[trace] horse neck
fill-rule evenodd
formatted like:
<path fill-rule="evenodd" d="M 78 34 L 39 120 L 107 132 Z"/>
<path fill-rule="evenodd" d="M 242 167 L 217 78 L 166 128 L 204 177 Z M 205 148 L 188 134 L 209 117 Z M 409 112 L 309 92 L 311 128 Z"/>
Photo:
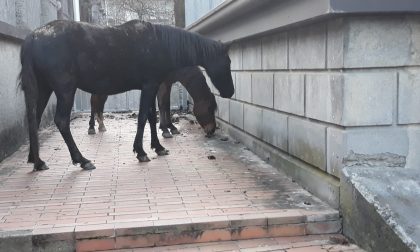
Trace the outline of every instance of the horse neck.
<path fill-rule="evenodd" d="M 180 55 L 182 55 L 181 58 L 175 59 L 174 61 L 176 65 L 177 68 L 181 67 L 182 68 L 186 67 L 199 66 L 205 67 L 208 63 L 209 57 L 206 53 L 206 50 L 203 48 L 196 48 L 192 47 L 188 48 L 187 47 L 183 47 L 179 54 Z"/>
<path fill-rule="evenodd" d="M 197 78 L 189 79 L 193 81 L 190 81 L 182 82 L 184 86 L 188 92 L 195 101 L 200 100 L 209 100 L 210 98 L 211 93 L 210 89 L 207 84 L 205 79 L 204 76 L 196 77 Z"/>

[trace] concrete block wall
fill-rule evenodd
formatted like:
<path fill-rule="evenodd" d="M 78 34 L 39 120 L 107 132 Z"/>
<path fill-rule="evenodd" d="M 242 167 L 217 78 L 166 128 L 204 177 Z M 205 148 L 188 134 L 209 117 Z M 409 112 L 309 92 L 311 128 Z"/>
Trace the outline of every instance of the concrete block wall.
<path fill-rule="evenodd" d="M 17 24 L 16 23 L 16 12 L 15 7 L 16 9 L 15 2 L 17 0 L 4 0 L 0 1 L 0 21 L 12 24 L 13 25 Z"/>
<path fill-rule="evenodd" d="M 44 24 L 49 22 L 49 21 L 57 19 L 57 12 L 59 5 L 58 1 L 56 0 L 40 0 L 41 4 L 41 23 Z"/>
<path fill-rule="evenodd" d="M 17 87 L 17 78 L 20 71 L 20 46 L 23 36 L 33 29 L 47 22 L 57 19 L 58 0 L 0 0 L 0 99 L 0 161 L 16 150 L 25 140 L 27 135 L 26 116 L 26 111 L 23 94 Z M 44 113 L 42 125 L 50 124 L 52 121 L 56 100 L 53 95 Z"/>
<path fill-rule="evenodd" d="M 26 134 L 22 134 L 24 129 L 16 130 L 16 128 L 21 128 L 25 123 L 25 118 L 24 120 L 26 110 L 24 105 L 23 94 L 22 92 L 18 92 L 16 78 L 18 75 L 20 67 L 19 64 L 19 56 L 20 48 L 18 44 L 0 40 L 0 58 L 8 61 L 0 60 L 0 86 L 2 87 L 0 90 L 0 161 L 11 151 L 7 146 L 16 146 L 24 140 Z M 16 127 L 16 125 L 23 125 L 20 127 Z"/>
<path fill-rule="evenodd" d="M 41 24 L 41 2 L 39 1 L 34 1 L 16 0 L 16 25 L 20 27 L 24 27 L 26 28 L 33 29 L 40 26 Z"/>
<path fill-rule="evenodd" d="M 43 24 L 53 20 L 57 19 L 57 9 L 61 6 L 60 2 L 65 3 L 66 11 L 68 12 L 73 11 L 68 8 L 68 2 L 64 2 L 65 0 L 57 1 L 59 0 L 2 0 L 0 3 L 0 21 L 7 23 L 11 25 L 23 28 L 31 29 L 35 29 Z"/>
<path fill-rule="evenodd" d="M 222 124 L 253 140 L 243 141 L 257 150 L 256 143 L 269 146 L 283 156 L 304 164 L 314 170 L 320 179 L 338 179 L 344 162 L 350 157 L 360 158 L 359 162 L 367 166 L 379 163 L 390 156 L 405 159 L 405 168 L 420 168 L 420 66 L 420 16 L 401 15 L 341 17 L 298 26 L 272 34 L 236 41 L 232 46 L 230 52 L 232 73 L 234 77 L 236 92 L 232 99 L 217 98 L 219 109 L 218 117 Z M 307 185 L 311 190 L 316 192 L 318 184 Z"/>

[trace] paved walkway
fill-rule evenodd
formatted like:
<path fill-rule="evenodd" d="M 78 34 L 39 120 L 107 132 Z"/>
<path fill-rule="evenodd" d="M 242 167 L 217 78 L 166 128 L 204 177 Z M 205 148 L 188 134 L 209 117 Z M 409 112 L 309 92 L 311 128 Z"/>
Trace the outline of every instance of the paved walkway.
<path fill-rule="evenodd" d="M 32 173 L 32 165 L 26 163 L 27 145 L 0 164 L 0 235 L 10 246 L 14 246 L 9 237 L 30 237 L 18 246 L 55 246 L 59 248 L 75 248 L 80 251 L 157 246 L 210 241 L 332 233 L 338 233 L 341 228 L 338 212 L 311 195 L 276 169 L 266 164 L 240 144 L 231 140 L 223 141 L 220 135 L 210 139 L 206 138 L 197 125 L 182 121 L 179 126 L 183 134 L 170 139 L 161 140 L 163 146 L 170 150 L 170 155 L 158 158 L 151 149 L 145 148 L 152 160 L 148 163 L 139 163 L 131 150 L 136 129 L 136 119 L 127 114 L 111 114 L 106 117 L 107 132 L 94 135 L 87 135 L 88 119 L 87 115 L 72 121 L 71 127 L 75 140 L 84 156 L 94 162 L 97 169 L 89 172 L 72 165 L 67 148 L 58 131 L 53 126 L 41 134 L 41 156 L 51 168 L 46 171 Z M 148 126 L 145 135 L 145 147 L 150 146 L 150 132 Z"/>

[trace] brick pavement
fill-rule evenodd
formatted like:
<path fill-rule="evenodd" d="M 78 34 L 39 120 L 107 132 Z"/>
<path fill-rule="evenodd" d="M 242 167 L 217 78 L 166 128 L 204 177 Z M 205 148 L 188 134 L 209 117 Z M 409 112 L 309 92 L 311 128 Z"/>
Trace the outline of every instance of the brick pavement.
<path fill-rule="evenodd" d="M 85 171 L 72 165 L 67 148 L 58 131 L 53 126 L 41 134 L 41 156 L 51 168 L 47 171 L 32 172 L 32 165 L 26 163 L 27 146 L 23 146 L 19 151 L 0 163 L 0 235 L 0 245 L 31 247 L 75 249 L 79 251 L 157 246 L 187 243 L 284 236 L 295 236 L 315 234 L 336 233 L 342 230 L 338 212 L 311 195 L 276 169 L 265 163 L 242 145 L 231 140 L 222 141 L 219 135 L 211 139 L 205 138 L 198 126 L 182 121 L 179 126 L 183 134 L 170 139 L 161 139 L 162 145 L 171 151 L 169 156 L 158 157 L 149 148 L 145 148 L 152 160 L 148 163 L 139 163 L 131 151 L 136 129 L 136 121 L 127 114 L 111 114 L 106 117 L 107 132 L 94 135 L 87 135 L 88 123 L 87 115 L 72 121 L 71 129 L 77 144 L 85 157 L 93 161 L 98 169 L 91 171 Z M 150 130 L 146 127 L 144 146 L 150 146 Z M 14 242 L 19 237 L 19 243 Z"/>

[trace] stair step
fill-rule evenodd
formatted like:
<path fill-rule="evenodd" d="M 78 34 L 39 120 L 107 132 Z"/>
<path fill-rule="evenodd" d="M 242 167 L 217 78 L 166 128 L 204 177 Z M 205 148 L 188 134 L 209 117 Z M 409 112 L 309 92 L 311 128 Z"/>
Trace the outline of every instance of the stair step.
<path fill-rule="evenodd" d="M 338 212 L 334 210 L 317 212 L 293 209 L 261 214 L 250 214 L 201 218 L 193 219 L 192 223 L 184 219 L 176 219 L 164 221 L 158 221 L 138 223 L 134 222 L 122 223 L 118 223 L 112 226 L 102 228 L 94 225 L 75 230 L 76 245 L 77 251 L 86 251 L 112 249 L 142 248 L 149 247 L 221 241 L 226 241 L 274 237 L 286 237 L 325 234 L 335 234 L 341 231 L 341 223 Z"/>
<path fill-rule="evenodd" d="M 212 251 L 230 251 L 253 252 L 283 251 L 292 252 L 305 252 L 303 251 L 314 252 L 364 252 L 358 246 L 350 243 L 341 235 L 310 235 L 306 236 L 284 237 L 252 239 L 235 241 L 225 241 L 204 243 L 154 247 L 152 248 L 130 249 L 112 250 L 112 252 L 150 252 L 173 251 L 195 252 Z"/>

